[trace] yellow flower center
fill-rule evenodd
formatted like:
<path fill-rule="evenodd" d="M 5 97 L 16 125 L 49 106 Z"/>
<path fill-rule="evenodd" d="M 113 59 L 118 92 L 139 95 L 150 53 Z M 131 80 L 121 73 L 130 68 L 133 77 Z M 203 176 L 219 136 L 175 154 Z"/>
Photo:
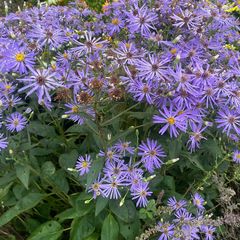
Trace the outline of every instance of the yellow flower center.
<path fill-rule="evenodd" d="M 130 43 L 127 43 L 125 44 L 127 49 L 129 49 L 131 45 Z"/>
<path fill-rule="evenodd" d="M 171 54 L 174 55 L 177 53 L 177 49 L 175 48 L 174 48 L 170 50 Z"/>
<path fill-rule="evenodd" d="M 112 24 L 114 25 L 118 25 L 119 23 L 119 19 L 118 18 L 114 18 L 113 20 L 112 18 Z"/>
<path fill-rule="evenodd" d="M 98 48 L 102 48 L 104 46 L 101 44 L 96 44 L 95 47 Z"/>
<path fill-rule="evenodd" d="M 85 168 L 89 167 L 88 166 L 88 162 L 87 161 L 83 161 L 82 163 L 82 167 Z"/>
<path fill-rule="evenodd" d="M 23 53 L 17 53 L 15 56 L 16 61 L 21 62 L 23 62 L 25 59 L 25 54 Z"/>
<path fill-rule="evenodd" d="M 8 90 L 12 89 L 11 88 L 11 85 L 7 85 L 9 84 L 5 85 L 5 89 Z"/>
<path fill-rule="evenodd" d="M 16 118 L 13 122 L 13 123 L 16 128 L 19 124 L 18 118 L 17 120 Z"/>
<path fill-rule="evenodd" d="M 173 117 L 169 117 L 168 119 L 167 117 L 167 122 L 171 125 L 175 124 L 175 118 Z"/>
<path fill-rule="evenodd" d="M 66 53 L 64 53 L 63 56 L 65 59 L 68 59 L 68 54 Z"/>
<path fill-rule="evenodd" d="M 235 156 L 237 157 L 235 158 L 240 159 L 240 153 Z"/>
<path fill-rule="evenodd" d="M 78 113 L 78 107 L 77 106 L 73 106 L 72 109 L 73 114 L 74 113 Z"/>
<path fill-rule="evenodd" d="M 200 200 L 198 199 L 195 200 L 196 205 L 200 205 Z"/>

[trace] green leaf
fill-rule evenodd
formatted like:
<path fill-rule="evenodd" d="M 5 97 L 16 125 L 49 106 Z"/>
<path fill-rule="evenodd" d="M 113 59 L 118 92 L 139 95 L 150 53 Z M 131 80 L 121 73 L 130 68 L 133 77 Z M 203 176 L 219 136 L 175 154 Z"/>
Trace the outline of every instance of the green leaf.
<path fill-rule="evenodd" d="M 95 216 L 97 216 L 107 205 L 109 200 L 107 199 L 108 198 L 98 197 L 96 201 Z"/>
<path fill-rule="evenodd" d="M 41 167 L 42 176 L 48 177 L 54 174 L 56 169 L 55 168 L 54 164 L 50 161 L 46 161 L 46 163 L 45 161 Z"/>
<path fill-rule="evenodd" d="M 141 224 L 140 226 L 140 221 L 137 217 L 134 222 L 130 223 L 126 223 L 120 220 L 119 219 L 120 233 L 126 240 L 134 240 L 139 233 L 140 228 Z"/>
<path fill-rule="evenodd" d="M 9 209 L 0 216 L 0 227 L 4 225 L 10 221 L 15 217 L 24 212 L 34 207 L 43 199 L 45 195 L 40 193 L 30 193 L 16 203 L 17 204 L 13 207 Z"/>
<path fill-rule="evenodd" d="M 175 191 L 175 182 L 173 177 L 168 175 L 165 175 L 163 179 L 162 184 L 169 188 L 169 190 L 176 192 Z"/>
<path fill-rule="evenodd" d="M 55 218 L 57 218 L 60 223 L 64 221 L 64 220 L 77 218 L 78 217 L 78 213 L 75 208 L 69 208 L 71 209 L 67 209 L 64 211 L 55 216 Z"/>
<path fill-rule="evenodd" d="M 29 125 L 28 126 L 28 130 L 29 132 L 42 137 L 48 137 L 53 138 L 57 135 L 53 126 L 49 126 L 45 124 L 42 124 L 36 121 L 31 121 Z"/>
<path fill-rule="evenodd" d="M 100 158 L 98 158 L 94 160 L 89 172 L 88 171 L 87 178 L 87 184 L 86 188 L 88 188 L 98 176 L 98 175 L 102 169 L 103 168 L 104 160 Z"/>
<path fill-rule="evenodd" d="M 67 179 L 66 180 L 66 175 L 63 169 L 59 169 L 59 170 L 55 172 L 56 173 L 49 178 L 52 180 L 52 181 L 56 186 L 57 187 L 62 191 L 66 193 L 68 193 L 69 189 L 69 185 Z"/>
<path fill-rule="evenodd" d="M 17 165 L 15 166 L 16 172 L 16 174 L 18 178 L 22 183 L 26 189 L 28 189 L 29 179 L 30 174 L 30 170 L 28 166 L 26 164 L 25 166 L 21 165 Z"/>
<path fill-rule="evenodd" d="M 63 230 L 62 226 L 56 221 L 48 221 L 38 227 L 31 235 L 28 239 L 29 240 L 55 240 L 59 239 L 62 234 Z"/>
<path fill-rule="evenodd" d="M 111 210 L 118 218 L 127 223 L 131 223 L 131 222 L 135 221 L 136 215 L 136 210 L 135 206 L 132 201 L 128 200 L 125 201 L 124 205 L 120 207 L 118 201 L 112 200 L 109 204 Z"/>
<path fill-rule="evenodd" d="M 94 232 L 95 228 L 93 221 L 95 219 L 88 216 L 86 216 L 81 219 L 82 218 L 78 218 L 74 219 L 71 225 L 70 240 L 82 240 L 89 236 Z"/>
<path fill-rule="evenodd" d="M 109 214 L 105 219 L 103 223 L 101 234 L 101 239 L 104 240 L 116 240 L 118 239 L 119 231 L 119 226 L 117 222 L 111 214 Z"/>
<path fill-rule="evenodd" d="M 77 150 L 72 150 L 71 152 L 60 155 L 59 160 L 59 164 L 63 169 L 67 170 L 68 168 L 72 168 L 74 167 L 77 160 L 79 154 L 78 154 Z"/>
<path fill-rule="evenodd" d="M 13 183 L 12 181 L 11 183 L 10 183 L 6 186 L 4 188 L 0 188 L 0 201 L 8 194 L 9 190 Z"/>

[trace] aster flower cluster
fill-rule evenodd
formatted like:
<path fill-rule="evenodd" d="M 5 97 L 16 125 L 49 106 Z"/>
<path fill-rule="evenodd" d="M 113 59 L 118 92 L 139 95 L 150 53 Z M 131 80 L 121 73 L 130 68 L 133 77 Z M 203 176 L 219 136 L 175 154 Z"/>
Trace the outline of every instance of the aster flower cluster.
<path fill-rule="evenodd" d="M 123 197 L 122 193 L 130 192 L 132 199 L 136 201 L 136 207 L 145 207 L 148 202 L 147 196 L 151 196 L 152 193 L 149 189 L 149 182 L 147 179 L 147 173 L 153 174 L 155 169 L 159 169 L 163 163 L 163 158 L 166 156 L 161 146 L 155 140 L 147 139 L 146 142 L 142 142 L 137 149 L 132 147 L 130 142 L 119 141 L 105 152 L 101 150 L 98 155 L 105 163 L 102 172 L 89 188 L 88 191 L 93 193 L 94 198 L 100 196 L 111 199 L 118 199 Z M 90 155 L 83 156 L 80 156 L 76 164 L 76 170 L 78 171 L 80 176 L 87 174 L 90 170 L 92 161 Z"/>
<path fill-rule="evenodd" d="M 191 201 L 187 202 L 186 200 L 178 200 L 174 197 L 170 197 L 167 202 L 167 208 L 160 210 L 160 215 L 162 219 L 156 226 L 154 230 L 155 234 L 158 235 L 158 240 L 165 240 L 190 239 L 200 239 L 211 240 L 215 239 L 214 232 L 215 234 L 216 228 L 215 223 L 211 219 L 211 217 L 206 214 L 204 206 L 204 200 L 199 193 L 195 193 L 192 197 Z"/>
<path fill-rule="evenodd" d="M 123 99 L 126 92 L 136 101 L 143 102 L 155 107 L 158 113 L 153 116 L 153 121 L 159 128 L 159 134 L 169 133 L 171 137 L 176 137 L 183 132 L 189 135 L 188 147 L 190 151 L 195 151 L 200 145 L 201 140 L 206 139 L 205 132 L 210 127 L 216 127 L 228 136 L 239 139 L 240 129 L 239 108 L 240 110 L 239 81 L 240 74 L 239 53 L 233 49 L 239 40 L 238 21 L 224 10 L 225 0 L 218 3 L 206 1 L 165 1 L 143 2 L 132 0 L 128 1 L 120 0 L 104 6 L 104 13 L 97 13 L 88 9 L 79 9 L 73 4 L 67 7 L 43 7 L 30 9 L 5 17 L 0 27 L 0 54 L 1 58 L 0 69 L 1 74 L 17 88 L 19 94 L 29 97 L 36 95 L 38 99 L 38 103 L 50 109 L 54 109 L 56 100 L 64 100 L 65 116 L 79 124 L 83 124 L 87 118 L 94 119 L 96 115 L 92 103 L 107 98 L 111 101 L 117 101 Z M 204 123 L 209 119 L 213 122 L 210 126 Z M 8 96 L 12 98 L 11 91 Z"/>

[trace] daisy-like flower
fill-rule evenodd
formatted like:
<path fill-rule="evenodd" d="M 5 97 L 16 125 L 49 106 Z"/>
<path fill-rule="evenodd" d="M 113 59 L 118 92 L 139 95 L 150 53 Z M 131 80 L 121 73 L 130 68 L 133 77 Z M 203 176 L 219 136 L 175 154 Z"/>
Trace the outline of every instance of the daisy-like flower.
<path fill-rule="evenodd" d="M 216 228 L 212 226 L 208 226 L 204 225 L 202 227 L 201 225 L 201 230 L 205 235 L 205 240 L 212 240 L 214 239 L 214 235 L 213 235 L 216 230 Z"/>
<path fill-rule="evenodd" d="M 96 38 L 93 36 L 93 32 L 85 32 L 84 37 L 84 42 L 76 41 L 78 40 L 73 40 L 73 42 L 78 46 L 76 47 L 71 48 L 71 52 L 76 54 L 79 56 L 80 56 L 85 53 L 90 53 L 96 50 L 102 49 L 107 42 L 106 40 L 101 40 L 101 38 Z"/>
<path fill-rule="evenodd" d="M 18 72 L 21 74 L 27 73 L 29 67 L 33 67 L 34 63 L 34 53 L 29 53 L 27 52 L 25 47 L 20 47 L 16 44 L 12 45 L 11 45 L 9 49 L 7 49 L 6 56 L 7 54 L 6 61 L 6 66 L 9 72 L 10 71 Z"/>
<path fill-rule="evenodd" d="M 166 156 L 161 146 L 162 145 L 158 145 L 158 142 L 154 140 L 152 140 L 148 138 L 146 142 L 147 143 L 143 142 L 139 145 L 139 151 L 138 155 L 142 157 L 141 160 L 144 164 L 145 168 L 150 172 L 152 173 L 153 172 L 155 168 L 160 168 L 163 162 L 162 162 L 161 158 L 165 157 Z"/>
<path fill-rule="evenodd" d="M 177 211 L 184 208 L 187 204 L 188 203 L 184 200 L 181 200 L 177 201 L 175 197 L 171 197 L 170 199 L 169 197 L 167 204 L 173 211 Z"/>
<path fill-rule="evenodd" d="M 79 157 L 77 162 L 76 164 L 76 168 L 80 175 L 81 176 L 88 173 L 90 171 L 91 163 L 91 159 L 90 155 L 87 155 L 86 153 L 85 157 L 81 156 Z"/>
<path fill-rule="evenodd" d="M 104 150 L 103 152 L 102 149 L 99 153 L 99 156 L 102 157 L 106 158 L 107 161 L 120 161 L 118 160 L 122 157 L 121 156 L 113 147 L 109 148 L 108 148 L 105 154 Z"/>
<path fill-rule="evenodd" d="M 240 164 L 240 151 L 239 150 L 235 150 L 233 153 L 233 161 L 236 163 Z"/>
<path fill-rule="evenodd" d="M 134 200 L 138 199 L 137 200 L 136 206 L 139 207 L 146 207 L 148 203 L 147 197 L 151 195 L 153 193 L 149 191 L 148 182 L 141 182 L 136 185 L 135 185 L 133 189 L 131 189 L 132 193 L 131 191 L 132 199 Z"/>
<path fill-rule="evenodd" d="M 92 184 L 88 190 L 88 192 L 91 192 L 89 193 L 93 192 L 93 197 L 95 200 L 97 196 L 101 196 L 100 195 L 104 197 L 105 196 L 103 190 L 104 189 L 103 186 L 103 179 L 100 178 L 100 174 L 98 177 Z"/>
<path fill-rule="evenodd" d="M 124 26 L 125 24 L 123 19 L 120 14 L 122 14 L 117 12 L 114 15 L 114 16 L 109 24 L 107 24 L 107 29 L 109 33 L 110 36 L 114 35 L 115 33 L 119 33 Z"/>
<path fill-rule="evenodd" d="M 161 231 L 161 234 L 159 238 L 157 239 L 160 240 L 166 240 L 171 239 L 174 234 L 174 226 L 173 224 L 165 223 L 158 223 L 158 224 L 157 228 L 160 233 Z"/>
<path fill-rule="evenodd" d="M 140 32 L 143 36 L 148 37 L 151 35 L 151 30 L 153 30 L 155 29 L 154 25 L 158 19 L 157 14 L 149 10 L 146 6 L 147 5 L 144 5 L 140 8 L 136 8 L 138 9 L 133 10 L 133 12 L 139 12 L 136 14 L 129 14 L 127 13 L 129 17 L 128 21 L 129 23 L 128 27 L 131 32 L 136 32 L 140 31 Z"/>
<path fill-rule="evenodd" d="M 11 115 L 6 118 L 6 127 L 9 131 L 14 132 L 14 131 L 19 132 L 24 129 L 27 123 L 27 119 L 21 114 L 17 112 L 13 112 L 15 113 L 9 114 Z"/>
<path fill-rule="evenodd" d="M 8 142 L 6 136 L 5 138 L 3 134 L 0 134 L 0 152 L 3 148 L 4 149 L 8 146 Z"/>
<path fill-rule="evenodd" d="M 118 151 L 121 155 L 122 153 L 124 157 L 127 154 L 125 153 L 134 154 L 134 147 L 132 147 L 130 146 L 131 142 L 124 142 L 120 140 L 114 145 L 114 149 Z"/>
<path fill-rule="evenodd" d="M 172 220 L 175 222 L 188 222 L 194 219 L 193 218 L 193 217 L 191 213 L 190 213 L 185 209 L 181 209 L 177 211 L 173 214 L 175 215 L 176 219 Z"/>
<path fill-rule="evenodd" d="M 182 239 L 189 240 L 196 240 L 200 239 L 199 235 L 198 234 L 199 232 L 198 227 L 186 224 L 184 224 L 181 229 L 184 236 L 184 238 Z"/>
<path fill-rule="evenodd" d="M 119 192 L 119 187 L 122 187 L 126 185 L 125 181 L 125 177 L 121 176 L 115 177 L 108 177 L 108 176 L 104 179 L 103 186 L 103 192 L 106 197 L 112 199 L 117 199 L 121 197 L 120 190 Z"/>
<path fill-rule="evenodd" d="M 191 121 L 190 126 L 192 131 L 190 135 L 189 139 L 187 143 L 188 147 L 188 149 L 192 152 L 196 150 L 196 148 L 199 148 L 200 142 L 203 139 L 207 140 L 205 139 L 207 138 L 203 137 L 202 133 L 207 127 L 208 126 L 203 127 L 201 122 L 197 125 L 196 123 L 192 122 Z"/>
<path fill-rule="evenodd" d="M 164 105 L 163 110 L 164 111 L 159 110 L 159 112 L 161 115 L 162 116 L 154 115 L 153 117 L 153 121 L 154 123 L 158 123 L 165 124 L 159 131 L 159 132 L 161 135 L 165 133 L 169 127 L 170 133 L 171 138 L 172 136 L 177 137 L 179 133 L 178 130 L 178 129 L 182 131 L 182 132 L 186 132 L 187 126 L 185 113 L 179 114 L 182 112 L 179 110 L 173 110 L 172 106 L 171 105 L 169 111 Z"/>
<path fill-rule="evenodd" d="M 224 108 L 219 110 L 217 119 L 214 121 L 216 121 L 218 125 L 216 126 L 219 128 L 223 128 L 223 132 L 226 132 L 227 135 L 230 135 L 230 131 L 233 130 L 238 135 L 240 135 L 240 116 L 238 112 L 230 109 L 226 107 Z"/>
<path fill-rule="evenodd" d="M 148 61 L 144 59 L 138 60 L 136 63 L 136 67 L 139 72 L 138 71 L 138 76 L 143 77 L 144 77 L 147 79 L 153 79 L 155 78 L 163 80 L 166 78 L 166 73 L 167 73 L 165 64 L 169 61 L 167 59 L 163 60 L 159 59 L 159 57 L 155 55 L 150 55 L 149 53 L 148 57 L 149 59 L 149 61 Z"/>
<path fill-rule="evenodd" d="M 180 7 L 180 12 L 177 16 L 177 14 L 173 14 L 172 19 L 175 20 L 176 23 L 172 24 L 175 26 L 180 28 L 185 27 L 189 30 L 194 30 L 200 26 L 201 24 L 201 19 L 202 19 L 201 15 L 197 16 L 191 12 L 187 9 L 184 12 Z"/>
<path fill-rule="evenodd" d="M 193 203 L 197 208 L 201 210 L 204 209 L 203 203 L 204 205 L 204 200 L 199 193 L 195 193 L 192 197 L 193 201 Z"/>
<path fill-rule="evenodd" d="M 116 161 L 118 162 L 114 161 L 115 162 L 111 161 L 107 161 L 103 170 L 103 171 L 107 176 L 112 177 L 124 176 L 126 175 L 127 165 L 123 162 L 125 161 Z"/>
<path fill-rule="evenodd" d="M 26 95 L 27 96 L 31 95 L 32 93 L 36 92 L 36 93 L 38 97 L 38 102 L 41 103 L 45 97 L 50 101 L 51 101 L 51 97 L 50 96 L 49 91 L 52 90 L 56 89 L 58 87 L 62 87 L 63 86 L 54 79 L 55 73 L 50 73 L 50 71 L 46 69 L 40 70 L 42 69 L 38 69 L 34 70 L 33 68 L 30 68 L 32 75 L 26 78 L 20 79 L 18 80 L 23 82 L 27 85 L 18 90 L 20 91 L 18 92 L 28 91 Z"/>

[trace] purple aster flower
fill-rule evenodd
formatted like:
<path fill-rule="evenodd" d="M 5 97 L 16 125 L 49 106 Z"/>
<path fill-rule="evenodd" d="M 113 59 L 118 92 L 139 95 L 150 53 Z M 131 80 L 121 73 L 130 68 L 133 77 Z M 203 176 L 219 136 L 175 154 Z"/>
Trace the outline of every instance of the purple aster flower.
<path fill-rule="evenodd" d="M 170 197 L 167 202 L 167 204 L 173 211 L 177 211 L 183 208 L 187 205 L 187 202 L 185 200 L 181 200 L 177 201 L 175 197 Z"/>
<path fill-rule="evenodd" d="M 6 136 L 5 138 L 3 134 L 0 134 L 0 152 L 3 148 L 4 149 L 8 146 L 8 142 Z"/>
<path fill-rule="evenodd" d="M 212 226 L 208 226 L 204 225 L 202 227 L 201 225 L 201 230 L 205 235 L 205 240 L 213 240 L 214 238 L 214 236 L 213 235 L 216 230 L 216 228 Z"/>
<path fill-rule="evenodd" d="M 190 125 L 192 131 L 190 135 L 189 139 L 187 143 L 188 147 L 188 149 L 192 152 L 196 150 L 196 148 L 199 148 L 200 141 L 203 139 L 207 140 L 205 139 L 207 138 L 203 137 L 202 132 L 209 126 L 202 127 L 202 123 L 197 124 L 193 122 L 191 122 Z"/>
<path fill-rule="evenodd" d="M 46 26 L 44 25 L 35 25 L 33 29 L 28 33 L 28 37 L 31 39 L 36 39 L 40 46 L 43 47 L 47 45 L 51 46 L 49 47 L 52 48 L 57 48 L 61 46 L 61 45 L 70 40 L 66 36 L 63 30 L 58 27 L 60 26 L 55 26 L 53 27 L 48 24 Z"/>
<path fill-rule="evenodd" d="M 199 234 L 198 236 L 199 231 L 198 227 L 189 225 L 188 224 L 184 224 L 181 229 L 184 236 L 184 240 L 196 240 L 200 239 Z"/>
<path fill-rule="evenodd" d="M 240 151 L 239 150 L 235 150 L 233 153 L 233 161 L 236 163 L 240 164 Z"/>
<path fill-rule="evenodd" d="M 114 16 L 111 21 L 111 23 L 107 24 L 107 29 L 109 33 L 110 36 L 114 35 L 115 33 L 119 33 L 123 27 L 124 27 L 125 23 L 123 19 L 120 14 L 122 13 L 118 12 L 115 12 Z"/>
<path fill-rule="evenodd" d="M 76 54 L 79 56 L 80 56 L 85 53 L 91 53 L 91 52 L 96 50 L 103 49 L 105 43 L 106 45 L 107 41 L 103 40 L 100 39 L 102 38 L 96 38 L 93 36 L 93 32 L 85 32 L 84 37 L 85 35 L 85 40 L 83 43 L 79 41 L 75 40 L 72 41 L 78 46 L 76 47 L 71 48 L 71 52 Z"/>
<path fill-rule="evenodd" d="M 152 140 L 148 138 L 146 142 L 147 143 L 143 142 L 138 146 L 139 151 L 138 155 L 141 156 L 141 160 L 144 164 L 145 168 L 150 172 L 154 172 L 154 168 L 160 168 L 163 162 L 162 162 L 161 158 L 165 157 L 166 156 L 161 146 L 162 145 L 158 145 L 158 142 L 154 140 Z"/>
<path fill-rule="evenodd" d="M 91 163 L 91 159 L 90 155 L 87 155 L 86 153 L 85 157 L 81 156 L 79 157 L 77 162 L 76 164 L 76 168 L 80 175 L 81 176 L 88 173 L 90 171 Z"/>
<path fill-rule="evenodd" d="M 177 219 L 172 220 L 175 222 L 188 222 L 194 219 L 191 213 L 190 213 L 185 209 L 179 209 L 179 210 L 174 213 L 174 214 L 176 218 Z"/>
<path fill-rule="evenodd" d="M 27 123 L 27 119 L 21 114 L 17 112 L 13 112 L 15 113 L 9 114 L 11 115 L 6 118 L 6 127 L 9 131 L 13 132 L 15 131 L 19 132 L 24 129 Z"/>
<path fill-rule="evenodd" d="M 136 67 L 138 71 L 139 71 L 138 76 L 143 77 L 147 79 L 152 79 L 156 78 L 158 79 L 165 80 L 167 71 L 166 72 L 166 68 L 165 64 L 169 61 L 167 59 L 163 60 L 162 60 L 156 55 L 151 55 L 149 54 L 148 56 L 149 60 L 150 61 L 148 61 L 144 59 L 138 60 L 136 63 Z"/>
<path fill-rule="evenodd" d="M 103 195 L 101 196 L 105 197 L 103 190 L 104 190 L 103 184 L 103 180 L 105 179 L 101 179 L 100 176 L 100 174 L 98 177 L 92 184 L 88 190 L 88 192 L 93 192 L 93 196 L 94 200 L 97 196 Z"/>
<path fill-rule="evenodd" d="M 203 210 L 204 208 L 203 203 L 204 205 L 204 200 L 201 196 L 200 194 L 196 193 L 192 196 L 193 199 L 193 203 L 198 209 Z"/>
<path fill-rule="evenodd" d="M 102 157 L 106 158 L 107 161 L 119 161 L 119 160 L 121 157 L 122 156 L 118 153 L 117 152 L 114 148 L 108 148 L 105 154 L 104 150 L 103 152 L 102 149 L 99 153 L 99 156 Z"/>
<path fill-rule="evenodd" d="M 125 179 L 125 177 L 124 176 L 112 177 L 106 176 L 106 178 L 104 178 L 103 188 L 103 192 L 106 197 L 112 199 L 117 199 L 121 197 L 120 190 L 119 192 L 119 187 L 121 187 L 126 186 Z"/>
<path fill-rule="evenodd" d="M 173 25 L 180 28 L 185 27 L 189 30 L 195 30 L 201 25 L 201 21 L 202 17 L 200 14 L 199 16 L 195 14 L 194 13 L 189 11 L 188 9 L 187 9 L 183 11 L 180 7 L 180 13 L 176 15 L 175 13 L 171 18 L 177 22 L 173 24 Z"/>
<path fill-rule="evenodd" d="M 159 238 L 157 239 L 160 240 L 168 240 L 172 238 L 174 234 L 174 225 L 169 223 L 158 223 L 158 224 L 157 228 L 160 233 L 161 231 L 161 234 Z"/>
<path fill-rule="evenodd" d="M 228 109 L 230 108 L 225 107 L 225 108 L 219 110 L 218 114 L 218 118 L 215 120 L 218 124 L 217 127 L 219 128 L 223 128 L 223 132 L 226 132 L 227 135 L 229 135 L 231 130 L 235 130 L 236 134 L 239 135 L 240 135 L 240 117 L 239 113 L 238 113 L 234 110 Z"/>
<path fill-rule="evenodd" d="M 6 52 L 6 66 L 9 72 L 10 71 L 18 72 L 21 74 L 27 73 L 28 72 L 27 68 L 32 67 L 33 67 L 34 63 L 34 53 L 29 53 L 27 52 L 25 47 L 20 47 L 16 44 L 9 46 L 10 47 Z"/>
<path fill-rule="evenodd" d="M 132 155 L 134 154 L 134 147 L 132 147 L 130 146 L 131 142 L 126 142 L 126 141 L 124 142 L 120 140 L 114 145 L 114 149 L 124 156 L 128 153 Z"/>
<path fill-rule="evenodd" d="M 158 18 L 156 13 L 150 11 L 146 6 L 147 5 L 143 5 L 141 8 L 137 8 L 134 10 L 133 11 L 138 13 L 136 14 L 128 14 L 129 18 L 128 20 L 129 24 L 128 26 L 130 31 L 132 32 L 136 32 L 140 31 L 143 36 L 149 37 L 151 34 L 151 30 L 155 30 L 154 24 L 155 24 Z"/>
<path fill-rule="evenodd" d="M 182 131 L 182 132 L 186 132 L 187 127 L 186 118 L 184 113 L 180 114 L 182 112 L 178 109 L 174 111 L 172 105 L 171 105 L 169 111 L 164 105 L 163 110 L 164 111 L 159 110 L 159 112 L 161 115 L 162 116 L 154 115 L 153 118 L 153 122 L 156 123 L 161 123 L 165 124 L 159 131 L 159 132 L 161 135 L 165 133 L 169 127 L 170 130 L 170 136 L 173 137 L 171 136 L 177 137 L 179 133 L 178 130 L 178 129 Z"/>
<path fill-rule="evenodd" d="M 146 99 L 146 100 L 149 104 L 153 104 L 153 100 L 155 95 L 154 92 L 155 88 L 153 82 L 154 81 L 149 80 L 146 82 L 145 83 L 143 79 L 139 79 L 135 81 L 130 85 L 129 90 L 129 91 L 138 102 L 142 101 Z"/>
<path fill-rule="evenodd" d="M 117 161 L 106 161 L 105 168 L 104 166 L 103 171 L 107 176 L 112 177 L 125 176 L 126 174 L 127 166 L 124 162 L 119 160 L 119 161 L 115 162 Z"/>
<path fill-rule="evenodd" d="M 18 79 L 26 84 L 27 85 L 19 89 L 19 93 L 20 92 L 27 90 L 28 91 L 26 95 L 27 96 L 31 95 L 35 91 L 38 97 L 38 101 L 40 104 L 45 96 L 51 102 L 51 98 L 49 92 L 51 90 L 53 90 L 58 87 L 62 87 L 63 86 L 54 79 L 55 73 L 50 73 L 50 70 L 45 69 L 41 70 L 39 69 L 35 70 L 32 68 L 30 68 L 32 75 L 26 78 L 20 79 Z"/>
<path fill-rule="evenodd" d="M 149 196 L 153 193 L 149 191 L 148 182 L 141 182 L 134 186 L 134 187 L 131 191 L 132 199 L 134 200 L 138 199 L 137 200 L 136 206 L 139 207 L 146 207 L 148 203 L 147 196 Z"/>

